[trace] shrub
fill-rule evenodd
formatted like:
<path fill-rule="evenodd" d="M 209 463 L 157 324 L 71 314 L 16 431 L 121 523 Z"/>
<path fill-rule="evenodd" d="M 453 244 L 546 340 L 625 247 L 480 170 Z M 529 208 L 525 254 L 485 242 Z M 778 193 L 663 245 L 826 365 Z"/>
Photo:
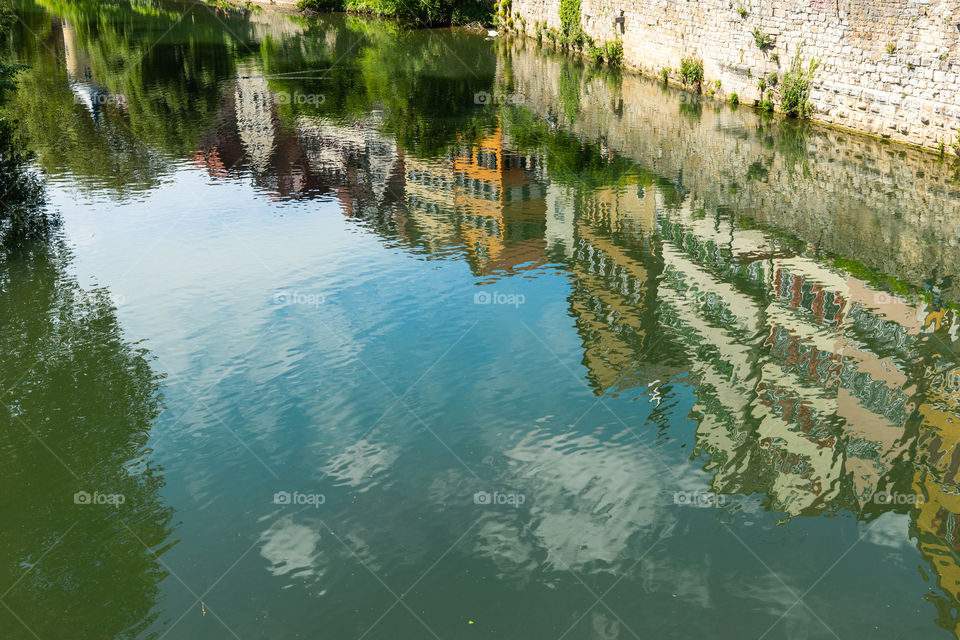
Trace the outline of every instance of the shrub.
<path fill-rule="evenodd" d="M 410 2 L 403 0 L 299 0 L 297 7 L 302 10 L 309 9 L 323 12 L 338 11 L 348 11 L 396 18 L 434 25 L 465 24 L 475 22 L 486 24 L 494 24 L 495 19 L 502 27 L 511 23 L 509 0 L 498 3 L 495 7 L 484 0 L 458 0 L 451 2 L 444 0 L 414 0 Z"/>
<path fill-rule="evenodd" d="M 770 36 L 763 33 L 758 28 L 754 28 L 752 33 L 755 40 L 755 43 L 758 48 L 764 51 L 772 46 L 772 40 Z"/>
<path fill-rule="evenodd" d="M 341 11 L 345 8 L 343 0 L 299 0 L 296 7 L 300 10 L 304 10 L 311 9 L 317 11 L 332 12 Z"/>
<path fill-rule="evenodd" d="M 802 44 L 797 50 L 791 62 L 789 71 L 785 72 L 780 83 L 779 91 L 782 111 L 794 117 L 808 117 L 813 108 L 809 102 L 810 83 L 814 77 L 820 61 L 812 58 L 805 67 L 802 58 Z"/>
<path fill-rule="evenodd" d="M 730 103 L 734 105 L 736 105 L 739 103 L 739 99 L 738 94 L 735 92 L 730 94 L 729 99 Z"/>
<path fill-rule="evenodd" d="M 604 59 L 604 48 L 593 45 L 590 45 L 587 51 L 587 55 L 591 60 L 594 65 L 598 66 L 602 64 Z"/>
<path fill-rule="evenodd" d="M 578 49 L 582 47 L 587 38 L 581 27 L 581 4 L 580 0 L 560 0 L 560 6 L 559 15 L 561 23 L 561 29 L 562 43 L 565 45 L 572 45 Z"/>
<path fill-rule="evenodd" d="M 613 67 L 618 67 L 622 65 L 623 59 L 623 46 L 622 42 L 619 38 L 617 39 L 606 43 L 604 49 L 604 55 L 609 65 Z"/>
<path fill-rule="evenodd" d="M 702 59 L 692 57 L 681 59 L 681 67 L 680 74 L 684 84 L 696 87 L 697 91 L 700 91 L 703 79 L 703 64 Z"/>

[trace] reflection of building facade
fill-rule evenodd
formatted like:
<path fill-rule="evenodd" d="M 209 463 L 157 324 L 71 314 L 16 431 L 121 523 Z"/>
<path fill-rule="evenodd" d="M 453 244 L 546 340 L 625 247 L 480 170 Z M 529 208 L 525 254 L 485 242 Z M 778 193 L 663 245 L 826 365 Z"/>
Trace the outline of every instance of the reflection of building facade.
<path fill-rule="evenodd" d="M 422 228 L 434 230 L 439 245 L 448 245 L 452 240 L 465 249 L 468 260 L 477 274 L 508 273 L 540 264 L 543 260 L 546 245 L 543 232 L 546 188 L 538 177 L 538 158 L 512 153 L 505 149 L 502 131 L 496 130 L 475 144 L 462 144 L 444 159 L 425 161 L 411 159 L 407 165 L 408 212 L 411 217 L 422 221 Z"/>
<path fill-rule="evenodd" d="M 571 247 L 568 259 L 573 273 L 570 304 L 584 348 L 584 361 L 596 392 L 617 388 L 627 388 L 671 377 L 676 371 L 657 363 L 653 353 L 647 353 L 647 348 L 656 338 L 656 320 L 651 314 L 661 267 L 650 246 L 654 226 L 655 194 L 632 184 L 620 188 L 604 187 L 582 200 L 571 190 L 553 192 L 547 218 L 560 221 L 566 218 L 574 220 L 569 228 L 551 238 L 560 248 Z M 629 245 L 622 241 L 629 237 Z"/>

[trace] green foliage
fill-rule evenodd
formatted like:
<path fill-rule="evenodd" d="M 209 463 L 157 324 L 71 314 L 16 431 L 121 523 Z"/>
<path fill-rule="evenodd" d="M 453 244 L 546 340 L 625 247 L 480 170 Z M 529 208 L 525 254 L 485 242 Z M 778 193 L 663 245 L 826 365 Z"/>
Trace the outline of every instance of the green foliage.
<path fill-rule="evenodd" d="M 893 43 L 888 43 L 886 50 L 888 54 L 895 54 L 897 49 L 896 45 Z"/>
<path fill-rule="evenodd" d="M 661 71 L 661 75 L 663 83 L 667 84 L 669 80 L 669 71 L 665 66 Z"/>
<path fill-rule="evenodd" d="M 808 117 L 813 107 L 809 104 L 810 84 L 815 75 L 820 61 L 812 58 L 805 66 L 802 59 L 802 45 L 797 50 L 791 62 L 789 71 L 785 72 L 780 83 L 779 92 L 782 112 L 795 117 Z"/>
<path fill-rule="evenodd" d="M 608 41 L 605 45 L 605 57 L 609 65 L 613 67 L 618 67 L 622 65 L 623 59 L 623 45 L 621 40 L 618 37 L 616 40 Z"/>
<path fill-rule="evenodd" d="M 766 98 L 761 99 L 757 104 L 757 108 L 762 112 L 766 112 L 768 113 L 774 111 L 774 103 L 772 99 L 772 92 L 768 93 Z"/>
<path fill-rule="evenodd" d="M 729 99 L 730 103 L 736 106 L 739 102 L 739 98 L 738 94 L 735 92 L 730 94 Z"/>
<path fill-rule="evenodd" d="M 401 19 L 429 25 L 462 25 L 477 22 L 486 25 L 494 24 L 494 9 L 491 4 L 482 0 L 455 0 L 451 2 L 444 0 L 299 0 L 297 7 L 301 10 L 312 10 L 324 12 L 333 12 L 346 11 Z"/>
<path fill-rule="evenodd" d="M 579 50 L 586 44 L 592 47 L 592 42 L 583 30 L 581 26 L 581 0 L 560 0 L 560 7 L 559 14 L 561 25 L 560 39 L 560 44 L 566 47 L 572 47 Z"/>
<path fill-rule="evenodd" d="M 752 32 L 757 47 L 763 51 L 766 50 L 772 46 L 772 40 L 770 36 L 761 32 L 758 28 L 754 28 Z"/>
<path fill-rule="evenodd" d="M 746 8 L 743 5 L 739 5 L 737 9 L 738 14 L 741 18 L 745 18 L 747 16 L 748 12 Z"/>
<path fill-rule="evenodd" d="M 600 66 L 605 60 L 610 67 L 619 67 L 622 63 L 623 53 L 622 42 L 618 39 L 613 41 L 607 41 L 603 45 L 598 46 L 591 42 L 588 44 L 587 55 L 595 65 Z"/>
<path fill-rule="evenodd" d="M 344 4 L 343 0 L 299 0 L 297 4 L 297 8 L 302 11 L 306 10 L 325 11 L 344 11 Z"/>
<path fill-rule="evenodd" d="M 587 55 L 588 57 L 594 65 L 598 66 L 602 64 L 604 60 L 604 48 L 590 44 L 587 50 Z"/>
<path fill-rule="evenodd" d="M 580 29 L 581 11 L 580 0 L 561 0 L 560 3 L 559 15 L 561 24 L 561 30 L 563 35 L 569 37 Z"/>
<path fill-rule="evenodd" d="M 681 65 L 680 74 L 684 84 L 692 86 L 700 91 L 703 80 L 703 63 L 702 59 L 694 57 L 684 58 L 681 61 Z"/>

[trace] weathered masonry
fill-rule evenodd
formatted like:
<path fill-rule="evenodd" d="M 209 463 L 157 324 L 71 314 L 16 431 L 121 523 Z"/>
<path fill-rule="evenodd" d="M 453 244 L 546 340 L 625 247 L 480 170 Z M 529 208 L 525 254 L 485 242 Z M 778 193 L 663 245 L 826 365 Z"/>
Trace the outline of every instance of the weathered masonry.
<path fill-rule="evenodd" d="M 723 98 L 735 93 L 743 103 L 760 99 L 759 80 L 786 70 L 801 44 L 803 59 L 817 58 L 821 61 L 811 88 L 812 119 L 908 143 L 953 152 L 960 128 L 960 0 L 580 0 L 580 27 L 597 41 L 622 40 L 625 65 L 659 76 L 664 68 L 677 70 L 683 57 L 697 56 L 703 60 L 704 84 Z M 514 24 L 533 37 L 541 26 L 559 31 L 561 3 L 569 0 L 512 0 L 511 15 L 521 17 Z"/>

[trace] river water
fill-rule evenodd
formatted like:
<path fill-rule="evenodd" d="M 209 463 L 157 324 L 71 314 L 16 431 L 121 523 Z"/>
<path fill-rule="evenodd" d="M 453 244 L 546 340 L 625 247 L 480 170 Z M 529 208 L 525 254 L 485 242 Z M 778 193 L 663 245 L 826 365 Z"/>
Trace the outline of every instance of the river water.
<path fill-rule="evenodd" d="M 513 638 L 529 640 L 660 638 L 948 638 L 960 634 L 960 351 L 958 347 L 960 184 L 956 168 L 930 154 L 712 102 L 644 79 L 588 67 L 537 45 L 465 30 L 403 30 L 391 22 L 348 16 L 301 17 L 194 3 L 17 1 L 19 22 L 8 53 L 27 66 L 13 103 L 64 224 L 61 238 L 0 259 L 1 500 L 0 627 L 3 638 L 330 638 Z"/>

